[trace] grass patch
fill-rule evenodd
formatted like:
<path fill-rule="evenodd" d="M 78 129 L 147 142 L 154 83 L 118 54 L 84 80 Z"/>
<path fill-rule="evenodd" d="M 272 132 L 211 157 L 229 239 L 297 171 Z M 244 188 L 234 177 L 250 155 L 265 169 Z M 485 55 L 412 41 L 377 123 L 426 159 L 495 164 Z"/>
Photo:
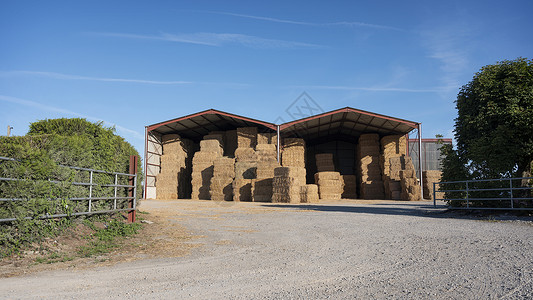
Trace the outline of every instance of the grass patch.
<path fill-rule="evenodd" d="M 89 241 L 86 246 L 81 246 L 78 251 L 78 255 L 85 257 L 95 256 L 111 252 L 112 251 L 121 245 L 123 238 L 129 236 L 136 234 L 142 226 L 140 223 L 126 223 L 113 219 L 109 223 L 104 224 L 103 228 L 96 227 L 96 223 L 85 220 L 84 223 L 95 232 L 86 237 Z"/>

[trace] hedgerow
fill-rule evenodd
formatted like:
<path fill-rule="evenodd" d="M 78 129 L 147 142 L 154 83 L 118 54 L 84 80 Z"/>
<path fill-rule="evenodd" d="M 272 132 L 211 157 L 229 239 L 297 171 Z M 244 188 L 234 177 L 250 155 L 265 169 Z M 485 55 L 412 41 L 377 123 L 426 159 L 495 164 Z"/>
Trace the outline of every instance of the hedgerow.
<path fill-rule="evenodd" d="M 121 137 L 115 134 L 114 128 L 104 127 L 102 123 L 92 123 L 84 119 L 64 119 L 43 120 L 31 124 L 27 135 L 15 137 L 0 137 L 0 156 L 15 158 L 18 161 L 0 161 L 0 177 L 24 179 L 16 181 L 0 181 L 0 198 L 10 198 L 25 199 L 18 201 L 0 201 L 0 218 L 17 218 L 14 222 L 0 223 L 0 257 L 19 251 L 22 246 L 37 242 L 44 237 L 56 234 L 71 224 L 74 219 L 69 217 L 60 219 L 39 219 L 44 215 L 65 214 L 70 215 L 75 212 L 87 211 L 88 202 L 67 200 L 72 197 L 81 198 L 88 197 L 88 187 L 76 185 L 72 182 L 89 182 L 89 172 L 74 170 L 63 166 L 71 166 L 123 173 L 129 173 L 129 155 L 139 155 L 136 150 Z M 109 174 L 93 173 L 93 184 L 110 184 L 114 182 L 114 176 Z M 113 195 L 113 187 L 94 186 L 91 194 L 96 197 Z M 92 210 L 112 209 L 112 201 L 92 201 Z M 142 192 L 141 184 L 142 180 L 141 161 L 138 160 L 137 195 L 139 199 Z M 127 208 L 127 200 L 117 201 L 117 208 Z M 121 177 L 119 184 L 127 184 L 127 177 Z M 119 189 L 119 196 L 126 196 L 126 189 Z"/>

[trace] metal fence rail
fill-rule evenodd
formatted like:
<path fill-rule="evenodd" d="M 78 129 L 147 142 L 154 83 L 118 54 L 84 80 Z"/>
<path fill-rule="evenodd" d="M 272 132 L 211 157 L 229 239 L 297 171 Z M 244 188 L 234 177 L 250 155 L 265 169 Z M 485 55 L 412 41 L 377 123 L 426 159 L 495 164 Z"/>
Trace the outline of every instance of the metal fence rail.
<path fill-rule="evenodd" d="M 111 172 L 93 169 L 59 165 L 61 167 L 67 168 L 81 172 L 88 172 L 88 182 L 69 182 L 53 180 L 35 180 L 19 178 L 4 177 L 0 177 L 0 182 L 4 181 L 27 182 L 47 182 L 55 184 L 66 183 L 75 186 L 87 187 L 88 191 L 88 197 L 71 197 L 64 199 L 71 201 L 87 201 L 87 210 L 68 214 L 48 214 L 38 217 L 42 219 L 56 218 L 63 217 L 110 213 L 126 211 L 132 212 L 136 210 L 137 194 L 137 174 L 129 174 L 117 172 Z M 92 210 L 93 201 L 113 201 L 113 209 L 97 210 Z M 107 174 L 112 176 L 114 182 L 104 184 L 100 184 L 93 182 L 95 174 Z M 112 196 L 100 196 L 96 197 L 93 193 L 94 187 L 99 187 L 112 188 Z M 117 208 L 117 200 L 129 200 L 130 203 L 128 208 Z M 0 198 L 0 202 L 15 201 L 27 201 L 32 198 Z M 0 161 L 20 162 L 20 160 L 12 158 L 0 156 Z M 119 189 L 126 189 L 130 196 L 119 196 Z M 0 219 L 0 223 L 5 222 L 10 222 L 18 219 L 13 217 L 11 218 L 4 218 Z M 119 178 L 123 181 L 129 182 L 129 184 L 119 184 Z M 24 219 L 32 219 L 30 216 Z M 124 194 L 124 190 L 120 191 Z M 51 201 L 53 199 L 47 199 Z"/>
<path fill-rule="evenodd" d="M 533 177 L 521 177 L 517 178 L 507 178 L 479 180 L 454 181 L 440 182 L 433 183 L 433 191 L 434 207 L 437 201 L 441 200 L 446 201 L 455 201 L 460 206 L 449 206 L 450 209 L 471 209 L 500 210 L 533 210 L 533 197 L 532 193 L 533 189 L 532 183 Z M 492 201 L 496 204 L 500 204 L 500 206 L 485 206 Z M 526 187 L 521 185 L 524 180 L 529 181 Z M 528 203 L 527 207 L 520 206 L 525 202 Z M 442 198 L 436 197 L 439 192 Z M 482 202 L 484 206 L 478 206 Z M 451 185 L 454 187 L 446 188 Z"/>

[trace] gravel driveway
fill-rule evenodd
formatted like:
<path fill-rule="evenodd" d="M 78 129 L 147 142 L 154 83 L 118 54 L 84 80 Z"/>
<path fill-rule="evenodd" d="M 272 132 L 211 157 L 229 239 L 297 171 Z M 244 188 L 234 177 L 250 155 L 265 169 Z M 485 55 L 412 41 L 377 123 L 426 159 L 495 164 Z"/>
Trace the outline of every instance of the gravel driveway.
<path fill-rule="evenodd" d="M 533 227 L 530 220 L 498 221 L 466 218 L 459 214 L 443 213 L 443 209 L 434 209 L 427 203 L 410 203 L 384 202 L 372 204 L 344 201 L 313 205 L 281 205 L 254 203 L 221 203 L 206 201 L 149 201 L 142 202 L 141 210 L 167 214 L 168 218 L 185 226 L 200 237 L 188 242 L 203 244 L 186 257 L 143 260 L 86 270 L 63 270 L 40 273 L 19 277 L 0 279 L 0 298 L 77 298 L 184 299 L 188 298 L 207 299 L 229 298 L 246 299 L 326 298 L 399 299 L 531 299 L 533 295 Z"/>

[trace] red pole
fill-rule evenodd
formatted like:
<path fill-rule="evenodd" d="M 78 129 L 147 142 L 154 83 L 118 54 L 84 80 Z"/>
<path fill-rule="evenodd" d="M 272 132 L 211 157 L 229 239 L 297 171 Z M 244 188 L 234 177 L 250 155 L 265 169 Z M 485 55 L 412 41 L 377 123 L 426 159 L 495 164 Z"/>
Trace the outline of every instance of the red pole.
<path fill-rule="evenodd" d="M 129 208 L 131 209 L 128 213 L 128 222 L 133 224 L 136 220 L 136 211 L 134 208 L 134 199 L 129 199 Z M 133 174 L 137 174 L 137 167 L 138 157 L 134 155 L 130 155 L 129 166 L 129 173 L 135 175 Z M 136 197 L 135 193 L 136 189 L 134 187 L 130 187 L 129 190 L 128 196 L 131 197 Z M 130 186 L 134 186 L 136 185 L 135 178 L 137 177 L 131 176 L 129 178 L 129 184 Z"/>

